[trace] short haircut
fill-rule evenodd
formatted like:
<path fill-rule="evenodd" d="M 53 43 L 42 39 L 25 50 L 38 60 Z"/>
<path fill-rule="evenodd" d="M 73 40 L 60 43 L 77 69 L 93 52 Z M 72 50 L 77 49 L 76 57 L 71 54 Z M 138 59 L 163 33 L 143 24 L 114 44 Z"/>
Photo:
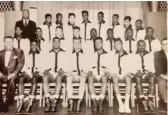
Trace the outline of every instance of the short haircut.
<path fill-rule="evenodd" d="M 73 26 L 73 30 L 77 29 L 80 30 L 80 27 L 79 26 L 75 26 L 74 28 Z"/>
<path fill-rule="evenodd" d="M 98 16 L 99 14 L 103 15 L 104 18 L 104 14 L 101 10 L 99 13 L 98 11 Z"/>
<path fill-rule="evenodd" d="M 20 28 L 18 29 L 23 30 L 20 26 L 16 26 L 15 29 L 16 31 L 16 28 Z"/>
<path fill-rule="evenodd" d="M 145 41 L 143 40 L 138 40 L 137 43 L 137 47 L 141 41 L 142 42 L 146 45 Z"/>
<path fill-rule="evenodd" d="M 90 32 L 94 30 L 97 32 L 98 31 L 94 28 L 93 27 L 90 31 Z"/>
<path fill-rule="evenodd" d="M 133 33 L 133 29 L 131 28 L 127 28 L 125 32 L 128 32 L 126 31 L 131 30 Z"/>
<path fill-rule="evenodd" d="M 168 40 L 167 38 L 163 38 L 161 41 L 161 43 L 166 40 Z"/>
<path fill-rule="evenodd" d="M 113 14 L 113 16 L 117 16 L 115 17 L 119 18 L 119 15 L 117 14 Z"/>
<path fill-rule="evenodd" d="M 88 15 L 89 14 L 87 10 L 83 10 L 82 13 L 82 14 L 86 13 Z"/>
<path fill-rule="evenodd" d="M 115 44 L 117 42 L 121 42 L 121 44 L 123 44 L 123 40 L 122 42 L 121 38 L 116 38 L 115 40 Z"/>
<path fill-rule="evenodd" d="M 147 32 L 149 29 L 153 29 L 152 30 L 154 33 L 154 29 L 151 27 L 147 27 L 146 30 Z"/>
<path fill-rule="evenodd" d="M 56 16 L 57 19 L 59 15 L 60 16 L 62 17 L 62 14 L 61 13 L 57 13 Z"/>
<path fill-rule="evenodd" d="M 60 38 L 56 37 L 55 38 L 54 36 L 53 41 L 56 39 L 58 39 L 60 42 Z"/>
<path fill-rule="evenodd" d="M 69 16 L 73 16 L 75 17 L 77 16 L 73 13 L 69 13 L 68 16 L 69 19 L 71 17 Z"/>
<path fill-rule="evenodd" d="M 13 39 L 11 40 L 15 39 L 11 36 L 6 36 L 5 35 L 4 40 L 8 38 Z"/>
<path fill-rule="evenodd" d="M 60 26 L 57 26 L 56 29 L 62 29 L 60 30 L 64 29 Z"/>
<path fill-rule="evenodd" d="M 49 17 L 53 18 L 52 17 L 52 15 L 48 13 L 46 14 L 45 15 L 45 19 Z"/>
<path fill-rule="evenodd" d="M 113 31 L 113 29 L 112 28 L 108 28 L 107 31 L 108 32 L 109 31 Z"/>
<path fill-rule="evenodd" d="M 38 30 L 38 29 L 42 31 L 43 30 L 39 27 L 37 27 L 36 30 Z"/>
<path fill-rule="evenodd" d="M 133 19 L 129 16 L 125 16 L 124 19 L 124 20 L 128 20 L 131 21 Z"/>
<path fill-rule="evenodd" d="M 103 38 L 101 37 L 97 37 L 96 36 L 95 41 L 100 40 L 103 42 Z"/>
<path fill-rule="evenodd" d="M 38 41 L 37 40 L 33 40 L 29 43 L 32 44 L 34 42 L 38 44 Z"/>
<path fill-rule="evenodd" d="M 30 13 L 28 9 L 23 9 L 23 11 L 21 12 L 28 11 L 26 12 Z"/>
<path fill-rule="evenodd" d="M 136 22 L 140 21 L 142 25 L 143 21 L 141 19 L 137 19 Z"/>

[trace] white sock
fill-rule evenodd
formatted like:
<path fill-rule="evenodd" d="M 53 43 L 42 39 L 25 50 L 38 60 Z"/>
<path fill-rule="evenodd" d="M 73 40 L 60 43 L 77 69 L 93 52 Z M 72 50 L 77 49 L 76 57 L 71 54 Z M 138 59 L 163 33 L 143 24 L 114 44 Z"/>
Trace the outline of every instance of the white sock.
<path fill-rule="evenodd" d="M 123 106 L 123 103 L 121 99 L 121 95 L 119 94 L 116 95 L 119 105 L 119 106 Z"/>

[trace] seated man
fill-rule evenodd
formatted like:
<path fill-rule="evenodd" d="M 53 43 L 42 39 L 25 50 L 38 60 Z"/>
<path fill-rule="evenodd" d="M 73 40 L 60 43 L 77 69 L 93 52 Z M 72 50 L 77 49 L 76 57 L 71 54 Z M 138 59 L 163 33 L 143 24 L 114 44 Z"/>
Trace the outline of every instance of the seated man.
<path fill-rule="evenodd" d="M 31 83 L 31 87 L 30 92 L 28 96 L 28 100 L 29 98 L 25 111 L 27 113 L 31 113 L 31 109 L 35 100 L 36 91 L 37 87 L 37 82 L 41 82 L 42 81 L 42 77 L 41 77 L 43 74 L 44 70 L 41 68 L 45 67 L 45 66 L 41 64 L 45 64 L 45 62 L 43 62 L 43 56 L 40 51 L 39 53 L 38 46 L 38 41 L 34 40 L 32 40 L 31 43 L 30 50 L 28 54 L 26 54 L 26 59 L 24 68 L 22 70 L 21 77 L 19 79 L 19 87 L 21 91 L 19 97 L 19 105 L 17 109 L 16 113 L 19 114 L 22 112 L 24 104 L 24 83 Z"/>
<path fill-rule="evenodd" d="M 9 36 L 8 36 L 4 38 L 4 43 L 5 49 L 1 51 L 0 52 L 0 112 L 8 112 L 9 105 L 13 102 L 14 98 L 15 89 L 16 83 L 17 82 L 19 78 L 19 74 L 24 65 L 25 58 L 24 56 L 24 52 L 22 50 L 14 48 L 13 46 L 13 42 L 14 42 L 13 38 Z M 3 102 L 2 95 L 2 85 L 5 81 L 5 84 L 7 81 L 7 87 L 5 103 Z M 20 94 L 20 90 L 19 88 L 19 92 Z"/>
<path fill-rule="evenodd" d="M 92 56 L 91 54 L 89 61 L 90 59 L 89 63 L 92 64 L 89 66 L 93 69 L 89 69 L 92 71 L 89 71 L 88 76 L 88 85 L 91 97 L 93 103 L 92 108 L 93 113 L 97 113 L 97 108 L 99 108 L 99 113 L 103 113 L 103 104 L 107 88 L 107 86 L 108 76 L 105 75 L 106 69 L 107 56 L 107 52 L 103 49 L 103 39 L 101 37 L 97 37 L 95 40 L 95 44 L 96 50 Z M 97 82 L 102 82 L 101 91 L 99 96 L 96 95 L 95 90 L 94 83 Z"/>
<path fill-rule="evenodd" d="M 69 108 L 68 112 L 70 113 L 74 112 L 73 109 L 73 108 L 76 108 L 76 113 L 80 113 L 81 112 L 81 108 L 80 107 L 83 100 L 83 98 L 85 90 L 85 85 L 87 74 L 88 73 L 87 70 L 87 64 L 85 63 L 87 59 L 86 54 L 87 53 L 83 52 L 81 44 L 81 39 L 74 39 L 73 42 L 73 50 L 71 54 L 69 55 L 68 55 L 70 60 L 68 64 L 69 65 L 69 69 L 67 73 L 67 92 L 69 104 Z M 73 98 L 73 90 L 72 83 L 74 83 L 75 82 L 80 82 L 79 89 L 79 93 L 75 107 L 74 106 L 74 104 L 73 104 L 75 100 Z"/>
<path fill-rule="evenodd" d="M 145 112 L 149 110 L 149 107 L 153 112 L 154 108 L 153 103 L 154 94 L 154 90 L 155 82 L 154 84 L 155 78 L 155 74 L 154 76 L 155 71 L 154 66 L 154 58 L 152 54 L 147 51 L 146 50 L 146 45 L 144 40 L 139 40 L 137 43 L 137 51 L 135 55 L 134 55 L 132 59 L 134 66 L 133 64 L 134 69 L 135 69 L 133 73 L 135 74 L 134 77 L 136 84 L 136 88 L 139 100 Z M 149 83 L 149 87 L 148 98 L 146 101 L 143 91 L 142 82 Z"/>
<path fill-rule="evenodd" d="M 57 37 L 55 37 L 54 36 L 52 45 L 53 47 L 49 52 L 47 56 L 47 61 L 48 59 L 46 66 L 47 66 L 47 70 L 44 72 L 43 81 L 43 87 L 46 103 L 45 101 L 46 106 L 45 108 L 45 112 L 56 112 L 56 110 L 57 104 L 59 100 L 59 96 L 62 86 L 62 82 L 65 78 L 65 73 L 64 75 L 66 69 L 65 69 L 67 65 L 66 58 L 67 58 L 66 53 L 60 46 L 61 42 L 61 40 Z M 53 82 L 57 83 L 56 84 L 55 88 L 55 92 L 54 95 L 52 95 L 48 92 L 50 92 L 49 88 L 49 84 Z"/>
<path fill-rule="evenodd" d="M 168 41 L 167 38 L 163 38 L 165 39 L 162 39 L 161 43 L 162 47 L 162 50 L 157 52 L 156 51 L 154 56 L 155 64 L 155 68 L 156 72 L 155 75 L 156 75 L 159 88 L 159 92 L 161 97 L 160 99 L 161 99 L 163 103 L 160 105 L 164 105 L 160 107 L 164 108 L 163 109 L 163 111 L 166 111 L 167 109 L 167 82 L 168 78 L 167 73 L 167 45 Z"/>
<path fill-rule="evenodd" d="M 115 91 L 119 106 L 119 112 L 122 113 L 131 113 L 131 111 L 129 107 L 129 102 L 131 90 L 131 75 L 132 77 L 131 71 L 131 67 L 128 67 L 128 65 L 131 65 L 130 59 L 131 57 L 123 48 L 123 43 L 121 39 L 119 38 L 118 37 L 115 41 L 115 43 L 116 53 L 112 53 L 109 57 L 109 58 L 112 63 L 109 63 L 109 68 L 108 66 L 109 70 L 110 74 L 109 74 L 112 78 L 114 87 L 114 91 Z M 123 82 L 126 83 L 126 91 L 125 98 L 125 102 L 124 105 L 121 98 L 121 94 L 119 88 L 119 82 Z"/>

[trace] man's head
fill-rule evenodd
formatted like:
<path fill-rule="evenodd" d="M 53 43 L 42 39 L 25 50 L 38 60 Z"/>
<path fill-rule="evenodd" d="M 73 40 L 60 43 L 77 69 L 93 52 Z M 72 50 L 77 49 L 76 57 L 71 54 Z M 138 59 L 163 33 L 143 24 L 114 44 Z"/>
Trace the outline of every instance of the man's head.
<path fill-rule="evenodd" d="M 55 32 L 56 36 L 60 38 L 61 36 L 62 38 L 63 32 L 62 27 L 61 26 L 57 26 L 55 30 Z"/>
<path fill-rule="evenodd" d="M 112 18 L 112 22 L 113 24 L 118 22 L 119 19 L 119 15 L 117 14 L 113 14 Z"/>
<path fill-rule="evenodd" d="M 74 24 L 75 24 L 75 17 L 76 17 L 74 13 L 69 13 L 68 17 L 69 19 L 68 18 L 69 22 L 69 23 Z"/>
<path fill-rule="evenodd" d="M 109 28 L 107 31 L 107 36 L 108 38 L 112 38 L 113 36 L 113 29 Z"/>
<path fill-rule="evenodd" d="M 15 28 L 15 37 L 20 36 L 22 36 L 23 31 L 21 27 L 17 26 Z"/>
<path fill-rule="evenodd" d="M 131 23 L 131 17 L 129 16 L 125 16 L 124 19 L 124 24 L 127 28 Z"/>
<path fill-rule="evenodd" d="M 128 28 L 126 31 L 126 38 L 128 39 L 132 39 L 133 37 L 133 29 L 132 28 Z"/>
<path fill-rule="evenodd" d="M 84 21 L 87 20 L 88 20 L 88 16 L 89 14 L 87 10 L 83 10 L 82 13 L 82 17 Z"/>
<path fill-rule="evenodd" d="M 38 41 L 37 40 L 33 40 L 32 42 L 31 40 L 30 47 L 31 51 L 36 52 L 38 49 Z"/>
<path fill-rule="evenodd" d="M 63 17 L 61 13 L 57 13 L 56 15 L 56 19 L 58 22 L 62 22 L 62 19 Z"/>
<path fill-rule="evenodd" d="M 137 51 L 140 52 L 144 52 L 146 49 L 146 44 L 144 40 L 139 40 L 137 43 Z"/>
<path fill-rule="evenodd" d="M 42 37 L 42 29 L 39 27 L 37 27 L 36 30 L 36 36 L 38 37 Z"/>
<path fill-rule="evenodd" d="M 150 37 L 152 37 L 154 33 L 154 29 L 151 27 L 147 27 L 146 31 L 146 35 Z"/>
<path fill-rule="evenodd" d="M 78 50 L 79 51 L 82 47 L 81 43 L 81 39 L 74 39 L 73 42 L 73 46 L 74 50 Z"/>
<path fill-rule="evenodd" d="M 45 20 L 47 23 L 51 23 L 52 21 L 52 15 L 50 14 L 46 14 L 45 16 Z"/>
<path fill-rule="evenodd" d="M 104 13 L 103 12 L 99 12 L 98 15 L 98 21 L 101 22 L 104 18 Z"/>
<path fill-rule="evenodd" d="M 103 39 L 100 37 L 96 37 L 95 40 L 95 44 L 96 50 L 99 50 L 103 48 Z"/>
<path fill-rule="evenodd" d="M 12 50 L 13 48 L 13 41 L 14 43 L 13 37 L 9 36 L 5 36 L 7 37 L 4 37 L 4 46 L 6 50 Z"/>
<path fill-rule="evenodd" d="M 80 27 L 76 26 L 73 28 L 73 31 L 74 37 L 79 38 L 80 36 Z"/>
<path fill-rule="evenodd" d="M 90 32 L 91 39 L 92 38 L 98 37 L 97 36 L 97 30 L 94 28 L 92 28 Z"/>
<path fill-rule="evenodd" d="M 115 47 L 117 51 L 121 51 L 123 48 L 123 43 L 121 39 L 119 38 L 118 37 L 115 41 Z"/>
<path fill-rule="evenodd" d="M 61 42 L 59 38 L 58 37 L 54 37 L 53 40 L 53 49 L 59 49 L 61 44 L 60 42 Z"/>
<path fill-rule="evenodd" d="M 168 40 L 167 38 L 165 38 L 161 40 L 162 49 L 166 52 L 167 52 L 167 48 Z"/>
<path fill-rule="evenodd" d="M 141 19 L 137 19 L 135 23 L 136 28 L 138 29 L 142 27 L 143 21 Z"/>
<path fill-rule="evenodd" d="M 28 9 L 24 9 L 22 12 L 22 18 L 25 19 L 29 19 L 29 10 Z"/>

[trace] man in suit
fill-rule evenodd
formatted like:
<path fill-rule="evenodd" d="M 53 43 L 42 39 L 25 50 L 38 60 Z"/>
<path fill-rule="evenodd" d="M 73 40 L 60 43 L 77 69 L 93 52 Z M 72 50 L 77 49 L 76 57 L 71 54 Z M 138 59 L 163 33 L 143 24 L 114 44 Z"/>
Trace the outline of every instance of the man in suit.
<path fill-rule="evenodd" d="M 30 16 L 29 10 L 25 9 L 24 9 L 22 13 L 22 19 L 21 20 L 16 22 L 15 27 L 20 27 L 23 31 L 23 37 L 28 38 L 30 41 L 34 39 L 35 38 L 36 24 L 35 22 L 29 19 L 29 14 Z"/>
<path fill-rule="evenodd" d="M 159 92 L 162 100 L 163 102 L 162 106 L 163 104 L 164 106 L 162 107 L 165 107 L 164 112 L 167 108 L 167 79 L 168 81 L 167 72 L 167 45 L 168 41 L 167 43 L 167 38 L 165 38 L 161 41 L 162 49 L 163 50 L 154 53 L 155 67 L 156 72 L 155 74 L 157 78 L 159 88 Z"/>
<path fill-rule="evenodd" d="M 12 37 L 10 36 L 8 36 L 4 38 L 4 43 L 5 49 L 1 51 L 0 52 L 0 84 L 0 108 L 1 112 L 8 112 L 9 105 L 11 104 L 14 98 L 14 96 L 16 81 L 18 80 L 19 74 L 24 65 L 25 59 L 23 50 L 17 49 L 13 47 L 13 43 L 14 41 Z M 6 98 L 5 102 L 3 102 L 2 95 L 2 85 L 5 81 L 5 84 L 7 81 L 7 85 Z"/>

